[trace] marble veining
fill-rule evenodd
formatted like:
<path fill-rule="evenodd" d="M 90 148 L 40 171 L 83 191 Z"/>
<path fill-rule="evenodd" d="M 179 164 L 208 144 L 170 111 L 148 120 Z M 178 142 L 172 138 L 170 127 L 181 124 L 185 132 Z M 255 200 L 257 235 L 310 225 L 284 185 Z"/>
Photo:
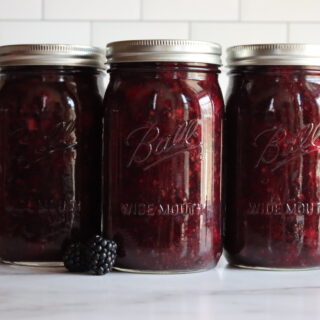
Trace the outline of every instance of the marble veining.
<path fill-rule="evenodd" d="M 0 319 L 6 320 L 17 319 L 29 320 L 74 319 L 80 320 L 111 319 L 139 320 L 143 319 L 154 320 L 160 319 L 215 320 L 277 320 L 320 319 L 320 270 L 310 271 L 259 271 L 234 269 L 227 267 L 225 261 L 222 261 L 216 269 L 201 273 L 173 275 L 147 275 L 129 274 L 117 272 L 101 277 L 66 273 L 63 268 L 32 268 L 4 265 L 0 265 Z"/>

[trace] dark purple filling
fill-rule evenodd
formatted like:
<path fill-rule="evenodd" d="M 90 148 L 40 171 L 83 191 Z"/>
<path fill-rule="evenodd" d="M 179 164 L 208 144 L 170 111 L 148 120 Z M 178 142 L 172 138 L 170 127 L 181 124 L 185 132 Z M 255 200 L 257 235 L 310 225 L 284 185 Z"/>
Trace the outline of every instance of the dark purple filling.
<path fill-rule="evenodd" d="M 102 137 L 102 89 L 103 73 L 92 68 L 54 67 L 9 67 L 2 70 L 0 97 L 0 256 L 3 260 L 16 261 L 60 261 L 62 256 L 61 249 L 70 237 L 84 239 L 100 230 L 101 182 L 101 172 L 100 168 Z"/>
<path fill-rule="evenodd" d="M 224 242 L 228 260 L 231 264 L 274 268 L 303 268 L 320 266 L 320 170 L 319 154 L 320 144 L 320 70 L 312 67 L 291 67 L 287 66 L 271 67 L 244 67 L 231 71 L 230 94 L 228 100 L 225 133 L 227 172 L 226 212 Z"/>
<path fill-rule="evenodd" d="M 182 271 L 212 268 L 217 262 L 221 254 L 220 209 L 220 176 L 221 122 L 223 107 L 223 102 L 217 79 L 218 68 L 214 66 L 195 66 L 178 63 L 133 63 L 112 66 L 110 83 L 105 98 L 106 115 L 105 158 L 105 232 L 107 237 L 116 239 L 120 247 L 116 265 L 120 268 L 155 271 Z"/>

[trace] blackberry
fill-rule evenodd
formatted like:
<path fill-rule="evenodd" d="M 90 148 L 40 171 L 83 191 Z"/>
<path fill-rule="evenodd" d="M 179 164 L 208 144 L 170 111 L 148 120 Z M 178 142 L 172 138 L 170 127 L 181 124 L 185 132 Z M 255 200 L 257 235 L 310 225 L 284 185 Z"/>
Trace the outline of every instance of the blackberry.
<path fill-rule="evenodd" d="M 84 272 L 88 271 L 88 267 L 85 259 L 84 258 L 84 249 L 81 243 L 75 242 L 77 243 L 71 243 L 67 248 L 63 257 L 64 266 L 71 272 Z"/>
<path fill-rule="evenodd" d="M 110 272 L 115 262 L 116 258 L 117 248 L 117 244 L 113 241 L 105 239 L 99 235 L 96 235 L 86 243 L 86 256 L 87 266 L 90 272 L 97 275 L 102 275 Z"/>

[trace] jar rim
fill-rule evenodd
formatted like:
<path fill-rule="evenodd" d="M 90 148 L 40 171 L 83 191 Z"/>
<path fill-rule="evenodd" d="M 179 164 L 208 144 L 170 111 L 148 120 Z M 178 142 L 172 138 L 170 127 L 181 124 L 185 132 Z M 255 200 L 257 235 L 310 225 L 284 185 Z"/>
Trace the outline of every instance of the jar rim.
<path fill-rule="evenodd" d="M 268 44 L 256 44 L 240 45 L 227 48 L 227 66 L 229 67 L 257 65 L 270 65 L 307 66 L 320 66 L 320 45 L 313 44 L 293 43 L 272 43 Z"/>
<path fill-rule="evenodd" d="M 82 66 L 100 68 L 104 68 L 105 60 L 105 55 L 104 50 L 96 47 L 81 45 L 59 44 L 19 44 L 15 45 L 10 45 L 0 46 L 0 67 L 13 66 Z"/>
<path fill-rule="evenodd" d="M 137 62 L 191 62 L 212 64 L 217 65 L 221 65 L 221 47 L 218 43 L 179 39 L 146 39 L 144 40 L 133 40 L 112 42 L 107 44 L 107 63 L 110 64 L 114 63 Z"/>

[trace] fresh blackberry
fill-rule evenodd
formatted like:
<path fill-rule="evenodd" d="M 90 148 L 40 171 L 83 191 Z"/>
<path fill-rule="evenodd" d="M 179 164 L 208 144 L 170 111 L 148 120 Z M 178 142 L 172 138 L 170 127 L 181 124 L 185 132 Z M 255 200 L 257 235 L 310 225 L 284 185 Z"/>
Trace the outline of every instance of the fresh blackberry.
<path fill-rule="evenodd" d="M 102 275 L 110 272 L 115 262 L 116 258 L 117 248 L 117 244 L 113 241 L 104 239 L 101 235 L 96 235 L 91 239 L 87 242 L 86 249 L 86 255 L 87 265 L 90 272 L 97 275 Z"/>
<path fill-rule="evenodd" d="M 63 257 L 64 266 L 71 272 L 84 272 L 88 271 L 88 267 L 85 259 L 84 258 L 84 249 L 81 243 L 71 243 L 67 248 Z"/>

